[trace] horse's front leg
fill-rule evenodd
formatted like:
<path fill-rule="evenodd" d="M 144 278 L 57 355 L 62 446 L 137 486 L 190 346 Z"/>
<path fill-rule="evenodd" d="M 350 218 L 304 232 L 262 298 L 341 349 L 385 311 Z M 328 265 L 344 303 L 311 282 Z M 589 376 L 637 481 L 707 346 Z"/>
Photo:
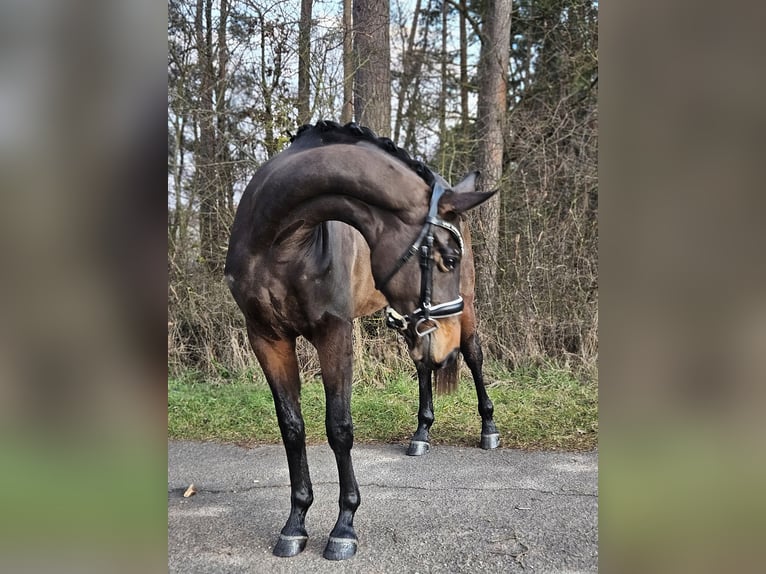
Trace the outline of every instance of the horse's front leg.
<path fill-rule="evenodd" d="M 278 421 L 287 457 L 291 488 L 291 509 L 286 523 L 281 532 L 273 551 L 276 556 L 287 557 L 299 554 L 306 546 L 308 536 L 305 526 L 306 513 L 313 502 L 313 493 L 309 472 L 305 444 L 305 430 L 300 405 L 300 381 L 295 348 L 295 340 L 273 341 L 259 337 L 249 332 L 251 344 L 261 365 L 272 392 Z"/>
<path fill-rule="evenodd" d="M 339 476 L 339 514 L 324 551 L 324 558 L 331 560 L 343 560 L 351 557 L 357 552 L 358 540 L 353 524 L 354 515 L 360 503 L 360 494 L 354 471 L 350 452 L 353 445 L 353 428 L 351 412 L 352 371 L 353 365 L 352 322 L 330 316 L 324 320 L 322 327 L 317 331 L 322 334 L 312 340 L 318 352 L 326 398 L 326 430 L 329 444 L 335 455 Z"/>
<path fill-rule="evenodd" d="M 498 447 L 500 442 L 500 436 L 496 428 L 493 418 L 494 409 L 493 404 L 487 393 L 483 376 L 483 354 L 478 335 L 474 329 L 467 333 L 465 329 L 461 332 L 461 352 L 472 374 L 476 389 L 478 401 L 478 410 L 482 420 L 482 427 L 480 445 L 481 449 L 493 449 Z"/>
<path fill-rule="evenodd" d="M 416 365 L 419 387 L 419 397 L 418 426 L 410 442 L 407 452 L 409 456 L 417 456 L 425 454 L 430 449 L 429 431 L 434 421 L 434 416 L 432 394 L 432 370 L 423 363 L 418 361 Z"/>

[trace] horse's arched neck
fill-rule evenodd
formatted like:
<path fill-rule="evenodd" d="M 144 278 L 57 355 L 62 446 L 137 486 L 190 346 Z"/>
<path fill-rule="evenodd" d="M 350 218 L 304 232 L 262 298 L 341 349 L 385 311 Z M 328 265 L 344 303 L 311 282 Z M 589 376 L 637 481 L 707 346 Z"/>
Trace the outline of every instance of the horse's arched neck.
<path fill-rule="evenodd" d="M 300 242 L 311 234 L 313 229 L 322 222 L 336 220 L 353 226 L 363 235 L 371 249 L 375 248 L 384 232 L 393 233 L 423 218 L 428 195 L 428 186 L 406 166 L 379 150 L 357 145 L 332 145 L 283 155 L 275 165 L 268 165 L 255 193 L 253 209 L 252 244 L 271 247 L 284 243 Z"/>
<path fill-rule="evenodd" d="M 329 221 L 339 221 L 347 224 L 357 229 L 363 236 L 368 244 L 372 248 L 379 243 L 381 233 L 387 228 L 396 225 L 396 218 L 392 213 L 378 207 L 367 204 L 362 201 L 348 196 L 334 195 L 327 195 L 305 202 L 292 211 L 283 220 L 275 234 L 272 245 L 280 245 L 286 242 L 300 242 L 313 233 L 317 225 Z"/>

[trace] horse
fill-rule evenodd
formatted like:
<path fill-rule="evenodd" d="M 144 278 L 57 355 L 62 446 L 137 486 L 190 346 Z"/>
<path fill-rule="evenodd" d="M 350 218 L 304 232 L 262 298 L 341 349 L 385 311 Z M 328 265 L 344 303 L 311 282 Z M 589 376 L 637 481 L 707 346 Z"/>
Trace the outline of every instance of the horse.
<path fill-rule="evenodd" d="M 322 555 L 329 560 L 343 560 L 356 555 L 358 540 L 352 521 L 361 499 L 352 463 L 353 427 L 350 409 L 353 357 L 353 319 L 386 309 L 386 324 L 403 334 L 418 372 L 420 400 L 417 429 L 407 452 L 416 456 L 428 450 L 428 432 L 433 420 L 431 372 L 452 372 L 458 352 L 462 353 L 475 379 L 482 422 L 482 448 L 494 448 L 499 444 L 491 400 L 487 396 L 481 372 L 482 360 L 473 301 L 473 262 L 462 214 L 494 195 L 475 191 L 476 171 L 453 187 L 394 143 L 357 124 L 321 121 L 300 127 L 287 148 L 259 167 L 243 193 L 232 224 L 224 271 L 229 290 L 245 318 L 249 342 L 270 386 L 288 463 L 291 491 L 291 509 L 272 552 L 278 556 L 295 556 L 305 549 L 308 538 L 304 518 L 314 499 L 305 448 L 305 432 L 300 403 L 301 384 L 296 353 L 296 338 L 303 335 L 317 350 L 326 400 L 325 430 L 337 464 L 339 479 L 339 514 Z"/>

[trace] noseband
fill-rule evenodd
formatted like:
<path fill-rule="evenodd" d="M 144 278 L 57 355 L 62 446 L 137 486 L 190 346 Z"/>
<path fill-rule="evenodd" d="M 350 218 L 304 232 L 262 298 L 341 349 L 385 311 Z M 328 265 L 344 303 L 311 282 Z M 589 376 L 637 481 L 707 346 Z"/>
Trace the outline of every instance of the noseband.
<path fill-rule="evenodd" d="M 451 233 L 458 243 L 460 255 L 464 253 L 464 241 L 458 229 L 438 216 L 438 202 L 446 190 L 440 183 L 434 181 L 429 209 L 424 225 L 416 239 L 400 258 L 392 270 L 378 288 L 384 288 L 393 277 L 416 253 L 420 253 L 421 285 L 419 307 L 408 315 L 402 315 L 388 305 L 386 309 L 386 325 L 391 328 L 404 331 L 413 323 L 415 332 L 420 338 L 436 330 L 439 324 L 431 320 L 460 315 L 464 305 L 462 297 L 432 306 L 431 301 L 433 282 L 433 272 L 434 260 L 433 256 L 434 226 L 441 227 Z M 421 331 L 420 326 L 425 324 L 427 326 Z"/>

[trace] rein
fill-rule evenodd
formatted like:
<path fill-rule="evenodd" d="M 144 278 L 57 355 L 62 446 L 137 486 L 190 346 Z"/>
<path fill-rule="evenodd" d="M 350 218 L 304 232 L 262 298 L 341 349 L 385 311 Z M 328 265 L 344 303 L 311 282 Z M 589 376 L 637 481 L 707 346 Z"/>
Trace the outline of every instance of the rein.
<path fill-rule="evenodd" d="M 431 319 L 440 319 L 461 314 L 464 306 L 462 297 L 435 305 L 431 305 L 434 260 L 433 255 L 434 227 L 438 226 L 450 232 L 457 241 L 461 257 L 464 251 L 464 241 L 458 229 L 438 216 L 438 203 L 446 189 L 436 180 L 433 185 L 429 209 L 424 225 L 416 239 L 399 259 L 397 263 L 378 288 L 384 287 L 416 253 L 420 253 L 421 285 L 419 307 L 408 315 L 401 314 L 391 307 L 386 307 L 386 323 L 388 327 L 404 332 L 413 322 L 415 333 L 422 337 L 436 330 L 440 325 Z M 428 325 L 420 332 L 419 327 L 424 324 Z"/>

